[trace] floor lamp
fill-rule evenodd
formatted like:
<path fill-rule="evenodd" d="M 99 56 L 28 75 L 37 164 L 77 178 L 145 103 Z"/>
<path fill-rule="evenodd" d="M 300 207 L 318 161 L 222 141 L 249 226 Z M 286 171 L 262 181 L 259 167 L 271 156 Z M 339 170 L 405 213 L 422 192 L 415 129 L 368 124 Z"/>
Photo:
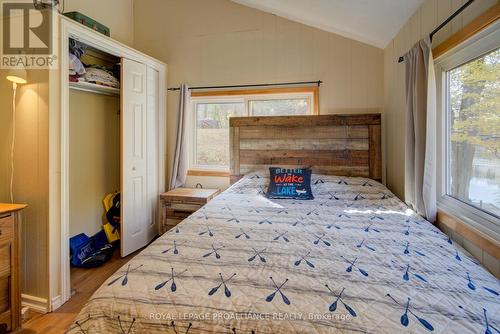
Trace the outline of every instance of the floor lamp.
<path fill-rule="evenodd" d="M 15 124 L 16 116 L 16 93 L 18 84 L 27 84 L 27 71 L 23 68 L 19 69 L 12 69 L 7 72 L 6 79 L 12 82 L 13 93 L 12 106 L 12 133 L 11 156 L 11 165 L 10 188 L 10 197 L 11 203 L 14 203 L 13 187 L 14 171 L 14 156 L 15 140 L 15 136 L 16 122 Z"/>

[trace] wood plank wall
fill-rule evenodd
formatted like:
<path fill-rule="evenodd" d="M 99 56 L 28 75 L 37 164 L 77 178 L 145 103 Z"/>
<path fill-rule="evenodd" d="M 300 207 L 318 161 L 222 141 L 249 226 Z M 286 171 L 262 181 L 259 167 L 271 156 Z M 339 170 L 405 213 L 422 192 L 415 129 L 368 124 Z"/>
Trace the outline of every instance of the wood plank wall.
<path fill-rule="evenodd" d="M 380 114 L 363 114 L 357 115 L 286 116 L 268 117 L 239 117 L 230 119 L 230 139 L 231 183 L 245 174 L 254 170 L 276 166 L 292 168 L 297 167 L 313 167 L 313 171 L 317 173 L 368 177 L 380 181 L 382 177 L 381 156 L 381 119 Z"/>

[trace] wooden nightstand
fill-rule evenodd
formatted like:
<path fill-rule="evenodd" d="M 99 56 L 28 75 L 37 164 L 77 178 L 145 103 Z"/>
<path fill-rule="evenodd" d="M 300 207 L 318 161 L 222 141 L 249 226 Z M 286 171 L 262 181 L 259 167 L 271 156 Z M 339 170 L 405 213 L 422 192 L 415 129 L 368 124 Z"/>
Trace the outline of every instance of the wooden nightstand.
<path fill-rule="evenodd" d="M 0 203 L 0 333 L 4 330 L 11 331 L 15 331 L 21 328 L 21 279 L 20 275 L 21 263 L 21 248 L 20 244 L 21 240 L 21 210 L 25 208 L 26 204 L 10 204 Z"/>
<path fill-rule="evenodd" d="M 180 222 L 199 209 L 220 193 L 219 189 L 182 188 L 181 188 L 178 188 L 164 193 L 160 195 L 161 221 L 160 233 L 162 234 L 174 227 Z"/>

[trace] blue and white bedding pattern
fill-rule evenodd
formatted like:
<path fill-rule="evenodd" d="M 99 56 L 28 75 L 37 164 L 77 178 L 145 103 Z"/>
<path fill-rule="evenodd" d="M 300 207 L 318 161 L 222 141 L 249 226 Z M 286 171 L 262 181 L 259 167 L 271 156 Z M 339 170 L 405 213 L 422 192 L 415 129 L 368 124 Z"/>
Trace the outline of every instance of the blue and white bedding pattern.
<path fill-rule="evenodd" d="M 277 199 L 270 200 L 264 196 L 269 179 L 263 175 L 253 174 L 245 177 L 180 224 L 159 238 L 108 279 L 89 300 L 68 330 L 69 333 L 261 333 L 487 333 L 500 333 L 500 282 L 467 254 L 456 248 L 451 240 L 431 224 L 415 214 L 380 183 L 369 179 L 313 175 L 312 188 L 315 199 L 306 201 Z"/>

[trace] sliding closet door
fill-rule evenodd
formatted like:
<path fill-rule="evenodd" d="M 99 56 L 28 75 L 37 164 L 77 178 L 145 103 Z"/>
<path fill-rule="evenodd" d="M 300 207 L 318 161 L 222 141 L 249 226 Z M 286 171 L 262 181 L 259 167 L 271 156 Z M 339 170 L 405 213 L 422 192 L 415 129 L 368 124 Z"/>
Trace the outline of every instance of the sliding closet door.
<path fill-rule="evenodd" d="M 148 124 L 147 67 L 143 64 L 126 59 L 122 59 L 122 101 L 121 124 L 122 147 L 121 151 L 122 167 L 121 209 L 122 213 L 121 224 L 121 255 L 125 256 L 146 245 L 150 240 L 148 229 L 153 222 L 150 212 L 148 194 Z"/>
<path fill-rule="evenodd" d="M 159 167 L 160 163 L 159 138 L 160 129 L 159 110 L 159 72 L 149 67 L 147 69 L 147 157 L 147 206 L 148 214 L 147 237 L 148 242 L 152 240 L 158 233 L 158 219 L 157 210 L 159 190 Z"/>

